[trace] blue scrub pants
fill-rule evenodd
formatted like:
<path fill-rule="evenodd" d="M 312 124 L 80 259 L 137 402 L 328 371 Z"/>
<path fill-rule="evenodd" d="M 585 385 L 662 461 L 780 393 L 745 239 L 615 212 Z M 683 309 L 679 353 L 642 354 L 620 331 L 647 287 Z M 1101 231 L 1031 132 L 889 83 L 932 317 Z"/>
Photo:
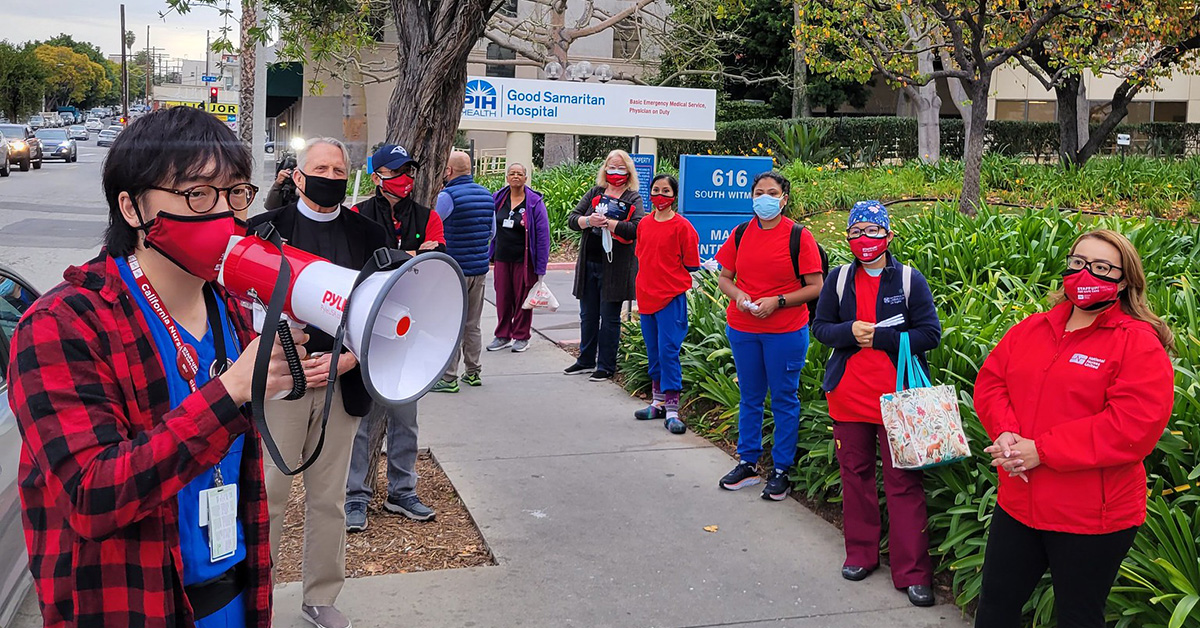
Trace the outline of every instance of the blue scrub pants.
<path fill-rule="evenodd" d="M 681 347 L 688 331 L 688 322 L 686 293 L 682 293 L 670 301 L 664 308 L 653 314 L 640 314 L 639 318 L 644 338 L 649 365 L 648 372 L 651 379 L 660 383 L 660 390 L 664 392 L 680 392 L 682 388 L 682 372 L 680 360 Z"/>
<path fill-rule="evenodd" d="M 801 404 L 798 397 L 799 376 L 805 362 L 809 341 L 809 330 L 806 326 L 799 330 L 787 333 L 752 333 L 737 331 L 727 326 L 727 333 L 735 362 L 740 390 L 738 454 L 743 462 L 757 463 L 762 453 L 763 416 L 766 394 L 770 389 L 775 426 L 772 453 L 775 468 L 782 469 L 790 468 L 795 462 Z"/>
<path fill-rule="evenodd" d="M 230 603 L 220 610 L 195 622 L 196 628 L 246 628 L 245 592 L 233 599 Z"/>

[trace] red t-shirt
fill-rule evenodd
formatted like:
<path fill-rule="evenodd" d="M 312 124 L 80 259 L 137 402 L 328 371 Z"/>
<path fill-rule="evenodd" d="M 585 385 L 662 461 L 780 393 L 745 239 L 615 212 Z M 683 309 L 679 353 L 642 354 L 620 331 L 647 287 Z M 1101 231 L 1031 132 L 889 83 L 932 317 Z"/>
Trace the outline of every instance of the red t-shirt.
<path fill-rule="evenodd" d="M 635 252 L 638 262 L 638 270 L 636 278 L 636 296 L 640 313 L 653 314 L 661 310 L 673 299 L 692 287 L 692 279 L 687 267 L 695 268 L 700 266 L 698 247 L 698 234 L 689 221 L 677 214 L 667 221 L 658 222 L 652 213 L 643 218 L 638 225 Z"/>
<path fill-rule="evenodd" d="M 843 376 L 834 390 L 827 393 L 830 416 L 837 421 L 883 424 L 879 399 L 882 394 L 895 392 L 896 368 L 887 353 L 873 348 L 860 348 L 847 362 Z M 872 323 L 877 322 L 877 307 L 880 277 L 872 277 L 860 266 L 855 276 L 857 320 Z"/>
<path fill-rule="evenodd" d="M 776 227 L 764 231 L 756 218 L 750 221 L 739 246 L 735 241 L 736 231 L 732 232 L 715 257 L 717 262 L 734 273 L 736 286 L 756 301 L 765 297 L 774 297 L 799 290 L 802 286 L 793 269 L 789 248 L 793 221 L 785 216 Z M 727 309 L 727 322 L 732 329 L 748 333 L 787 333 L 797 331 L 808 323 L 809 315 L 807 305 L 801 305 L 778 309 L 764 320 L 738 309 L 737 304 L 731 302 Z M 801 275 L 821 272 L 822 266 L 817 244 L 810 231 L 805 229 L 802 236 L 799 253 L 799 270 Z"/>

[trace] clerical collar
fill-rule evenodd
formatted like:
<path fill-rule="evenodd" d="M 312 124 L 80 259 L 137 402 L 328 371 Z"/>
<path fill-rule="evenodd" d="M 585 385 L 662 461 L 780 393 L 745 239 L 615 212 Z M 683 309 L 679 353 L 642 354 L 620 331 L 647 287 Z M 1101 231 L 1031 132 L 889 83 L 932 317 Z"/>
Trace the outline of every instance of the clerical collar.
<path fill-rule="evenodd" d="M 297 207 L 302 216 L 317 222 L 330 222 L 338 218 L 341 210 L 340 205 L 335 211 L 328 213 L 321 213 L 309 207 L 306 203 L 303 197 L 297 198 Z"/>

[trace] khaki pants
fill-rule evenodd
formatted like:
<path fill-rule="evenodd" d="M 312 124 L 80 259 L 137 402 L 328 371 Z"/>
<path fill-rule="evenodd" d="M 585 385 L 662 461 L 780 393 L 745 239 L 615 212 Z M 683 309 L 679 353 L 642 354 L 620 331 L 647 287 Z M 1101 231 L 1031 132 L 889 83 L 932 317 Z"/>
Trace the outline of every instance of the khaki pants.
<path fill-rule="evenodd" d="M 347 414 L 344 408 L 340 388 L 334 395 L 322 451 L 316 461 L 301 476 L 304 482 L 305 502 L 303 565 L 303 603 L 310 606 L 332 606 L 342 588 L 345 577 L 345 522 L 344 503 L 352 449 L 360 419 Z M 319 438 L 326 388 L 308 389 L 304 397 L 295 401 L 268 401 L 265 408 L 268 425 L 283 458 L 292 469 L 313 453 Z M 264 468 L 269 505 L 271 554 L 273 563 L 277 560 L 285 511 L 294 477 L 283 474 L 264 449 Z"/>
<path fill-rule="evenodd" d="M 478 373 L 482 370 L 480 363 L 482 348 L 482 344 L 480 324 L 482 314 L 487 274 L 466 277 L 467 294 L 468 299 L 464 332 L 461 344 L 456 348 L 448 369 L 444 375 L 443 380 L 451 382 L 457 379 L 458 365 L 461 356 L 466 368 L 466 373 Z"/>

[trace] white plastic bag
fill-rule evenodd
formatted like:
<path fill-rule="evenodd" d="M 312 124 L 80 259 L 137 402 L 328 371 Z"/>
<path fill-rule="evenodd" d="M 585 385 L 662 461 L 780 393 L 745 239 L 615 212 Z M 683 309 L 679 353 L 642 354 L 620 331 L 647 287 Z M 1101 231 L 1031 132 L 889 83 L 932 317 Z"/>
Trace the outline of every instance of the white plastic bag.
<path fill-rule="evenodd" d="M 559 303 L 547 285 L 543 280 L 539 280 L 533 287 L 529 293 L 523 304 L 523 309 L 544 309 L 554 313 L 559 307 Z"/>

